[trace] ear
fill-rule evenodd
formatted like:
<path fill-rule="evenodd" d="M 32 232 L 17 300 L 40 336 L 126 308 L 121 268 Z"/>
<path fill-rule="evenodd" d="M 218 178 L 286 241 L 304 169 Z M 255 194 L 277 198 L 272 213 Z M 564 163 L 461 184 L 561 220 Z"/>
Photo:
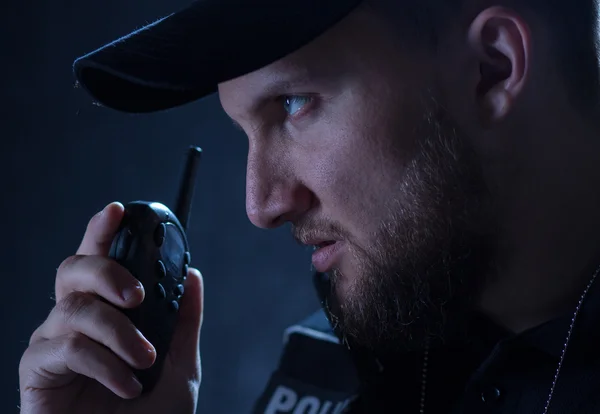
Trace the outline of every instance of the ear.
<path fill-rule="evenodd" d="M 468 41 L 479 63 L 479 80 L 477 84 L 476 96 L 481 112 L 482 120 L 487 124 L 496 122 L 503 119 L 512 108 L 526 81 L 529 61 L 531 57 L 531 40 L 530 29 L 521 17 L 511 10 L 500 7 L 491 7 L 481 12 L 473 21 L 468 31 Z"/>

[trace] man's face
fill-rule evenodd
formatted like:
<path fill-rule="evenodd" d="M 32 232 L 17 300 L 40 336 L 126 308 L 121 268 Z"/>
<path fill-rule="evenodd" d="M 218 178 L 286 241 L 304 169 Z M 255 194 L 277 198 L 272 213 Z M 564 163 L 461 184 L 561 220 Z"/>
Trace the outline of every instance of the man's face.
<path fill-rule="evenodd" d="M 447 318 L 467 308 L 476 294 L 491 254 L 489 243 L 490 216 L 487 210 L 488 201 L 478 160 L 467 139 L 447 111 L 426 53 L 412 55 L 410 60 L 394 41 L 394 37 L 373 15 L 355 13 L 325 35 L 301 50 L 265 68 L 220 85 L 220 98 L 226 112 L 248 134 L 247 209 L 251 222 L 266 229 L 291 221 L 295 239 L 303 243 L 331 245 L 315 253 L 315 267 L 331 274 L 332 290 L 330 309 L 338 328 L 352 343 L 366 346 L 381 352 L 420 345 L 425 336 L 441 334 Z"/>

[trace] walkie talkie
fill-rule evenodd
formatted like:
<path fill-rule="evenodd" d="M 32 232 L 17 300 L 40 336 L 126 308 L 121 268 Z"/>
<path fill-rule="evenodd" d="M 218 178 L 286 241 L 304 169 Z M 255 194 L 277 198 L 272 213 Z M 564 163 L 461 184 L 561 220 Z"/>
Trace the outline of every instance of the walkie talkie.
<path fill-rule="evenodd" d="M 143 386 L 143 392 L 151 391 L 160 377 L 165 356 L 168 352 L 177 319 L 181 299 L 184 293 L 184 285 L 191 259 L 186 232 L 189 220 L 195 184 L 195 179 L 202 151 L 199 147 L 190 147 L 176 204 L 175 214 L 164 205 L 157 202 L 134 201 L 126 205 L 123 219 L 118 232 L 113 241 L 109 255 L 128 270 L 141 282 L 145 290 L 145 298 L 141 305 L 134 309 L 123 310 L 133 323 L 154 346 L 157 354 L 155 363 L 148 369 L 134 371 Z"/>

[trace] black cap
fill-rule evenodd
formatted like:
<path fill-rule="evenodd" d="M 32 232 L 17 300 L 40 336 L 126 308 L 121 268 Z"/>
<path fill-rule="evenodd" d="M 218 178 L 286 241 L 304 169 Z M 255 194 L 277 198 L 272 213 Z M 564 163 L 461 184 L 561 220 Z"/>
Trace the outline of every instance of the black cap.
<path fill-rule="evenodd" d="M 296 2 L 269 0 L 197 0 L 186 8 L 161 19 L 76 60 L 74 66 L 76 81 L 101 105 L 125 112 L 136 113 L 151 112 L 179 106 L 201 98 L 216 91 L 218 84 L 261 68 L 282 58 L 305 45 L 341 20 L 360 4 L 362 0 L 305 0 Z"/>

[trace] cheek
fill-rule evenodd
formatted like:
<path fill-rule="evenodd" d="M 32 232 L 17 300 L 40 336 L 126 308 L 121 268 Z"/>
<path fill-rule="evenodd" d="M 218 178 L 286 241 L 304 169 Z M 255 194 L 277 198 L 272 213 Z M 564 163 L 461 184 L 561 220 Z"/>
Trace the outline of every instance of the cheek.
<path fill-rule="evenodd" d="M 354 209 L 353 205 L 356 201 L 356 194 L 360 192 L 361 185 L 360 178 L 356 176 L 356 165 L 340 152 L 332 152 L 322 154 L 315 160 L 314 167 L 311 172 L 310 180 L 313 186 L 313 190 L 320 202 L 324 214 L 333 220 L 342 222 L 348 219 L 347 214 Z"/>
<path fill-rule="evenodd" d="M 363 134 L 359 135 L 356 130 L 351 134 L 340 131 L 336 134 L 331 131 L 323 131 L 322 137 L 328 132 L 326 141 L 329 145 L 324 145 L 310 155 L 311 165 L 308 170 L 307 183 L 315 194 L 320 203 L 323 215 L 329 219 L 337 222 L 357 240 L 366 239 L 366 234 L 370 233 L 376 229 L 384 210 L 385 199 L 391 188 L 390 179 L 394 168 L 390 168 L 390 161 L 382 159 L 383 151 L 365 141 Z"/>
<path fill-rule="evenodd" d="M 341 96 L 324 109 L 318 121 L 302 132 L 297 148 L 307 184 L 320 202 L 323 216 L 339 223 L 363 245 L 389 212 L 388 205 L 399 197 L 403 175 L 403 164 L 409 162 L 414 144 L 414 110 L 400 111 L 404 115 L 399 117 L 396 108 L 401 107 L 398 103 L 379 94 L 374 102 L 372 94 L 356 91 Z"/>

